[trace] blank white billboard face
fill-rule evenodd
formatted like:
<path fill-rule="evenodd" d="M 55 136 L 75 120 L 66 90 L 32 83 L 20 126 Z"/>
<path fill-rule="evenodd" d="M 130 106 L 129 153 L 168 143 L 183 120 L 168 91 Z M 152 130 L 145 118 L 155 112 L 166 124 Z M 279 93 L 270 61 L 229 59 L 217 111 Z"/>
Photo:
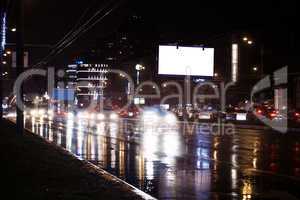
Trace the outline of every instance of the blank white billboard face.
<path fill-rule="evenodd" d="M 158 74 L 167 75 L 180 75 L 203 76 L 213 76 L 214 72 L 214 48 L 207 48 L 203 49 L 202 47 L 188 47 L 166 46 L 159 46 L 159 61 Z"/>

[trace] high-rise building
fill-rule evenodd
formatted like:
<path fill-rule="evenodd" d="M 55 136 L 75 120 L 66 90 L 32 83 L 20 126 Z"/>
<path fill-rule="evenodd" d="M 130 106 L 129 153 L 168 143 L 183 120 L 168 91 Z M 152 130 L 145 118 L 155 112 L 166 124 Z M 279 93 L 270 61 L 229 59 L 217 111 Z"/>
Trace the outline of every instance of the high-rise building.
<path fill-rule="evenodd" d="M 81 64 L 69 65 L 67 71 L 66 69 L 68 80 L 68 85 L 76 90 L 76 102 L 80 107 L 88 105 L 93 100 L 98 101 L 102 98 L 104 98 L 104 90 L 107 84 L 108 79 L 107 76 L 109 65 L 105 63 L 99 64 L 87 64 L 79 63 Z"/>

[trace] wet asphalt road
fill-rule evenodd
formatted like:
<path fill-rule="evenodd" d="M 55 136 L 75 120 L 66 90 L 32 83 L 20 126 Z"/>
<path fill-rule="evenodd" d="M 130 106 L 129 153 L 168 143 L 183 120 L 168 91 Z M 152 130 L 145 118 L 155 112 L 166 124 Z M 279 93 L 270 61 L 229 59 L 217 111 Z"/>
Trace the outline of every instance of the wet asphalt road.
<path fill-rule="evenodd" d="M 151 195 L 160 199 L 281 199 L 296 199 L 300 197 L 300 133 L 291 133 L 283 134 L 272 131 L 236 128 L 234 133 L 228 134 L 220 134 L 174 122 L 130 120 L 97 121 L 78 119 L 56 119 L 26 118 L 26 127 L 35 133 L 67 149 L 82 159 L 88 160 Z"/>

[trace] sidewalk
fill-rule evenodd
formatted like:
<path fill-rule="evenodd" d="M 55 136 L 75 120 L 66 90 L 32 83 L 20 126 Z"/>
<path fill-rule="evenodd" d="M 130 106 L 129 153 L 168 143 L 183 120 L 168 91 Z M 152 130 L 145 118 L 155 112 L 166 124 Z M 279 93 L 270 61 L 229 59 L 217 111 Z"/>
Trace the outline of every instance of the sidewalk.
<path fill-rule="evenodd" d="M 123 182 L 102 170 L 97 168 L 85 161 L 81 161 L 66 151 L 54 145 L 49 143 L 35 135 L 28 132 L 22 136 L 16 136 L 14 124 L 5 120 L 0 128 L 0 142 L 1 176 L 0 180 L 4 187 L 1 195 L 9 197 L 9 199 L 63 199 L 77 200 L 95 199 L 99 200 L 103 199 L 107 200 L 118 199 L 126 200 L 153 199 L 153 198 Z"/>

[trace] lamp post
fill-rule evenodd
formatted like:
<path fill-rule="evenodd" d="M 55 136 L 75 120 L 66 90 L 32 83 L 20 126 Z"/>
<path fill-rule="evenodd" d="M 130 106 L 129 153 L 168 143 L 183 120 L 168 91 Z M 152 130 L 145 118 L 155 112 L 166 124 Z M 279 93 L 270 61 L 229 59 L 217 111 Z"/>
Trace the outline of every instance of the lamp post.
<path fill-rule="evenodd" d="M 142 65 L 138 64 L 135 66 L 136 72 L 136 82 L 138 86 L 140 82 L 140 71 L 145 70 L 145 67 Z"/>
<path fill-rule="evenodd" d="M 253 67 L 253 71 L 255 71 L 255 72 L 259 70 L 260 74 L 261 77 L 259 78 L 262 78 L 264 73 L 264 46 L 262 45 L 259 46 L 260 52 L 260 68 L 258 69 L 257 67 Z M 249 38 L 250 37 L 245 36 L 244 38 L 243 36 L 243 41 L 248 45 L 250 45 L 254 44 L 254 41 Z"/>

